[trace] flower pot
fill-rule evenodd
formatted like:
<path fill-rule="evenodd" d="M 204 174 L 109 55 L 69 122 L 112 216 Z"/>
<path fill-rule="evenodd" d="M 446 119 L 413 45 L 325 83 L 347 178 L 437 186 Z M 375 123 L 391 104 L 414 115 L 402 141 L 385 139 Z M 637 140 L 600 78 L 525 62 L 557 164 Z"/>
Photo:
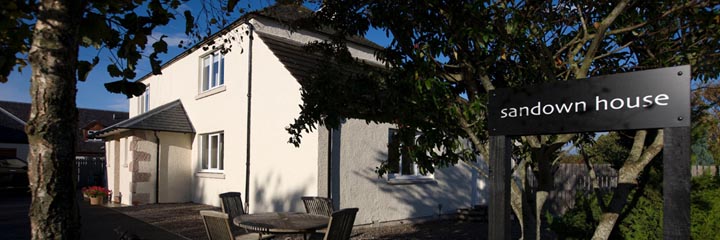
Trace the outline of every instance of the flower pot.
<path fill-rule="evenodd" d="M 100 205 L 102 203 L 103 197 L 99 196 L 95 197 L 90 197 L 90 204 L 93 205 Z"/>

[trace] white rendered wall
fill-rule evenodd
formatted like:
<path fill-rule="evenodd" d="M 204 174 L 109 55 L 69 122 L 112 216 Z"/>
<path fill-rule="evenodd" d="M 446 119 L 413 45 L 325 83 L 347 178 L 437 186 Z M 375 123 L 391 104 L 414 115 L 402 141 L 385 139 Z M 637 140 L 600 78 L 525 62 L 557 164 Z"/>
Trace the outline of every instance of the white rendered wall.
<path fill-rule="evenodd" d="M 388 129 L 393 126 L 389 124 L 367 124 L 362 120 L 349 120 L 341 126 L 340 131 L 335 131 L 336 136 L 335 141 L 339 141 L 339 149 L 333 149 L 340 152 L 335 154 L 333 175 L 333 184 L 340 187 L 333 187 L 333 195 L 340 208 L 356 207 L 360 209 L 356 218 L 356 224 L 365 224 L 423 217 L 432 217 L 441 214 L 454 213 L 457 208 L 472 206 L 478 194 L 477 175 L 471 168 L 461 163 L 455 166 L 436 170 L 433 182 L 401 184 L 391 184 L 387 177 L 378 177 L 375 170 L 387 157 Z M 327 156 L 324 152 L 318 160 L 323 175 L 319 182 L 320 186 L 327 184 L 327 163 Z M 320 145 L 326 147 L 327 130 L 323 132 Z M 320 149 L 321 152 L 328 149 Z M 327 189 L 323 186 L 323 192 Z"/>
<path fill-rule="evenodd" d="M 303 135 L 303 144 L 298 148 L 287 142 L 290 136 L 285 129 L 299 114 L 301 101 L 300 90 L 301 86 L 264 43 L 257 36 L 253 44 L 253 75 L 252 92 L 253 100 L 251 143 L 251 183 L 250 196 L 252 202 L 250 212 L 287 211 L 304 211 L 300 196 L 317 196 L 317 132 Z M 267 29 L 258 27 L 258 31 Z"/>

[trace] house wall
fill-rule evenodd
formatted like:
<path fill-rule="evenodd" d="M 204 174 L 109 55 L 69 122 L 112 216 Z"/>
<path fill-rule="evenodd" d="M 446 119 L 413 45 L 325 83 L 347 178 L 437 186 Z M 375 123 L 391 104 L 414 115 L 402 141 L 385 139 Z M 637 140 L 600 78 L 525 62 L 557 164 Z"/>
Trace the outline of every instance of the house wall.
<path fill-rule="evenodd" d="M 4 143 L 0 143 L 0 148 L 16 149 L 16 157 L 28 161 L 29 151 L 29 144 L 24 144 Z"/>
<path fill-rule="evenodd" d="M 317 133 L 304 135 L 305 143 L 299 149 L 286 142 L 290 135 L 284 130 L 299 113 L 300 95 L 300 85 L 258 37 L 253 39 L 253 50 L 249 48 L 248 37 L 243 35 L 248 26 L 242 25 L 228 33 L 239 40 L 232 42 L 232 50 L 225 55 L 225 85 L 207 93 L 200 93 L 201 57 L 210 52 L 199 49 L 165 67 L 162 75 L 152 76 L 142 81 L 150 87 L 150 109 L 180 98 L 197 134 L 193 138 L 188 151 L 190 184 L 183 185 L 190 189 L 190 201 L 220 206 L 218 195 L 223 192 L 234 191 L 245 194 L 245 175 L 246 171 L 248 94 L 252 96 L 250 179 L 250 212 L 302 210 L 301 195 L 317 195 Z M 202 171 L 199 159 L 199 139 L 202 134 L 224 132 L 224 171 Z M 129 105 L 131 117 L 138 115 L 139 98 L 132 98 Z M 248 92 L 249 52 L 253 53 L 252 68 L 252 92 Z M 136 191 L 142 188 L 143 184 L 135 184 Z M 270 30 L 274 27 L 262 27 L 261 30 Z M 254 25 L 264 25 L 253 20 Z"/>
<path fill-rule="evenodd" d="M 290 136 L 285 129 L 298 115 L 300 110 L 298 106 L 301 102 L 300 91 L 301 86 L 270 50 L 262 41 L 253 41 L 252 108 L 251 155 L 251 193 L 255 203 L 250 206 L 251 212 L 283 211 L 304 211 L 300 197 L 317 195 L 317 167 L 316 162 L 317 156 L 317 133 L 304 134 L 303 143 L 298 149 L 288 142 Z M 254 22 L 258 31 L 269 30 L 258 23 Z"/>
<path fill-rule="evenodd" d="M 457 208 L 468 207 L 480 203 L 485 200 L 478 199 L 478 195 L 484 195 L 480 180 L 473 169 L 463 164 L 436 170 L 433 181 L 429 182 L 402 184 L 394 184 L 388 180 L 387 176 L 379 177 L 375 170 L 387 157 L 388 129 L 394 126 L 389 124 L 367 124 L 362 120 L 349 120 L 333 133 L 332 182 L 332 196 L 336 208 L 345 208 L 356 207 L 360 209 L 356 218 L 356 224 L 366 224 L 422 217 L 431 217 L 440 214 L 454 213 Z M 318 164 L 320 171 L 318 185 L 321 195 L 327 196 L 327 130 L 321 127 Z"/>
<path fill-rule="evenodd" d="M 160 171 L 159 178 L 160 182 L 159 203 L 191 202 L 191 188 L 187 187 L 192 185 L 191 158 L 191 153 L 193 134 L 185 133 L 157 132 L 160 139 Z"/>

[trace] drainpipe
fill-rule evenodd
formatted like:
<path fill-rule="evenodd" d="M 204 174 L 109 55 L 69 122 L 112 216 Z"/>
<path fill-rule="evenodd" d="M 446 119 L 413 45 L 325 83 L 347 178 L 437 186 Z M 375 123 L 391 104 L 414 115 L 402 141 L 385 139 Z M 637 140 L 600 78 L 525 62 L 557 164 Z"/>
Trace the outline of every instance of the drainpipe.
<path fill-rule="evenodd" d="M 251 137 L 251 109 L 252 77 L 252 55 L 253 51 L 252 47 L 253 39 L 253 33 L 254 29 L 252 24 L 248 21 L 245 21 L 249 29 L 248 44 L 248 76 L 247 113 L 247 127 L 246 131 L 247 135 L 246 144 L 246 168 L 245 191 L 245 211 L 249 213 L 249 192 L 250 190 L 249 185 L 250 177 Z"/>
<path fill-rule="evenodd" d="M 156 172 L 155 176 L 156 180 L 155 193 L 155 198 L 156 204 L 159 203 L 159 185 L 160 155 L 160 139 L 157 134 L 157 131 L 154 131 L 154 136 L 155 136 L 157 140 L 156 145 Z"/>
<path fill-rule="evenodd" d="M 328 153 L 327 160 L 327 197 L 330 198 L 332 197 L 332 156 L 333 132 L 333 128 L 328 128 L 328 146 L 327 155 Z"/>

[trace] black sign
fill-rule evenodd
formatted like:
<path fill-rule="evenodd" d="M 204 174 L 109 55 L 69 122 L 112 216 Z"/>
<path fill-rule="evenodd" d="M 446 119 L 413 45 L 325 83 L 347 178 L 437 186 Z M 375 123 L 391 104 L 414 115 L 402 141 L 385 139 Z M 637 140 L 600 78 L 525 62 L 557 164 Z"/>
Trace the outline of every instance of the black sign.
<path fill-rule="evenodd" d="M 531 86 L 517 89 L 498 89 L 490 93 L 489 108 L 489 121 L 490 135 L 528 135 L 579 132 L 676 127 L 690 127 L 690 65 L 594 77 L 585 79 Z"/>

